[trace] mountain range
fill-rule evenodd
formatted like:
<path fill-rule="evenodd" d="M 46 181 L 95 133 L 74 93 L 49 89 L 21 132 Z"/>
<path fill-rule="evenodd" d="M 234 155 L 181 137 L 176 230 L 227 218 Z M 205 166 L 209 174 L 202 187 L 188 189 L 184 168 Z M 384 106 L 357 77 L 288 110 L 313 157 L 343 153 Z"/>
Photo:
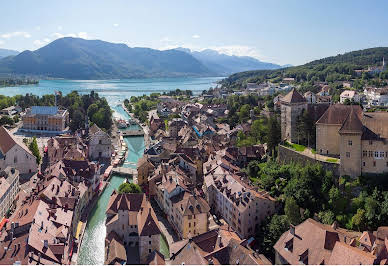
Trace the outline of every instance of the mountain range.
<path fill-rule="evenodd" d="M 201 51 L 192 51 L 186 48 L 176 48 L 176 50 L 180 50 L 192 55 L 195 58 L 204 64 L 207 68 L 212 70 L 220 74 L 225 75 L 229 75 L 233 73 L 246 71 L 250 70 L 273 69 L 278 69 L 284 67 L 279 65 L 271 63 L 263 62 L 255 58 L 247 56 L 232 56 L 224 54 L 214 50 L 208 49 Z"/>
<path fill-rule="evenodd" d="M 0 59 L 4 57 L 11 56 L 13 56 L 19 54 L 19 52 L 14 50 L 2 49 L 0 47 Z"/>
<path fill-rule="evenodd" d="M 234 72 L 257 69 L 276 69 L 282 66 L 260 61 L 251 57 L 241 57 L 224 55 L 212 50 L 205 50 L 201 52 L 193 52 L 183 49 L 159 50 L 139 47 L 131 48 L 124 44 L 111 43 L 99 40 L 87 40 L 79 38 L 65 37 L 54 41 L 38 50 L 32 51 L 27 50 L 20 53 L 6 54 L 7 57 L 0 59 L 0 73 L 6 73 L 43 76 L 56 78 L 79 79 L 103 79 L 126 78 L 173 77 L 184 77 L 217 76 L 228 75 Z"/>

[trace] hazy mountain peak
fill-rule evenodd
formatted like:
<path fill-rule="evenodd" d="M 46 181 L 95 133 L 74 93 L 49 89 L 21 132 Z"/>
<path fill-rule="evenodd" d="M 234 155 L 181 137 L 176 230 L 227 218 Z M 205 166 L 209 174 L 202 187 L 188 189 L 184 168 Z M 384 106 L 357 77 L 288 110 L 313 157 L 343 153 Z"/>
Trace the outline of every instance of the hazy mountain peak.
<path fill-rule="evenodd" d="M 9 56 L 13 56 L 19 54 L 19 52 L 14 50 L 5 49 L 1 49 L 0 47 L 0 58 L 6 57 Z"/>

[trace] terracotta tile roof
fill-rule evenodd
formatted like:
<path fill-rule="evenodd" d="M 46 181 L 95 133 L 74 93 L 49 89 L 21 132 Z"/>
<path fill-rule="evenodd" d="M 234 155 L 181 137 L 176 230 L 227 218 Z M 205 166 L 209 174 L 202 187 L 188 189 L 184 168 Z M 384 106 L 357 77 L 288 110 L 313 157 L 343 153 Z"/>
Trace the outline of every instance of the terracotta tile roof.
<path fill-rule="evenodd" d="M 120 194 L 116 191 L 113 191 L 107 207 L 107 213 L 117 213 L 119 209 L 120 210 L 139 211 L 141 207 L 146 205 L 146 198 L 144 193 L 134 193 Z"/>
<path fill-rule="evenodd" d="M 362 235 L 361 235 L 359 240 L 360 244 L 364 245 L 365 246 L 372 247 L 376 239 L 376 236 L 373 235 L 373 232 L 368 231 L 364 231 Z"/>
<path fill-rule="evenodd" d="M 3 265 L 12 265 L 17 261 L 18 261 L 23 265 L 31 264 L 29 257 L 30 255 L 26 243 L 28 238 L 28 234 L 23 234 L 23 235 L 15 237 L 16 238 L 12 240 L 8 238 L 0 244 L 1 251 L 0 264 Z M 11 247 L 11 250 L 7 250 L 3 249 L 6 247 Z"/>
<path fill-rule="evenodd" d="M 362 108 L 358 105 L 352 105 L 334 104 L 336 105 L 331 105 L 317 122 L 317 124 L 324 124 L 339 125 L 343 125 L 343 124 L 349 115 L 349 114 L 352 109 L 354 113 L 361 119 L 362 113 Z"/>
<path fill-rule="evenodd" d="M 12 148 L 17 144 L 21 147 L 28 153 L 32 155 L 31 151 L 29 150 L 25 144 L 17 140 L 4 126 L 0 126 L 0 152 L 4 155 Z"/>
<path fill-rule="evenodd" d="M 8 130 L 1 126 L 0 129 L 0 151 L 4 154 L 6 154 L 16 143 L 15 139 L 12 137 Z"/>
<path fill-rule="evenodd" d="M 170 198 L 170 199 L 174 207 L 174 208 L 179 209 L 180 212 L 184 215 L 191 215 L 203 213 L 206 213 L 210 211 L 210 208 L 206 201 L 202 198 L 198 196 L 194 196 L 194 195 L 186 191 L 183 192 L 178 194 Z"/>
<path fill-rule="evenodd" d="M 208 263 L 201 253 L 201 249 L 193 242 L 189 242 L 184 247 L 179 253 L 175 255 L 171 258 L 170 263 L 172 265 L 184 265 L 182 264 L 189 265 L 207 265 Z"/>
<path fill-rule="evenodd" d="M 240 242 L 234 239 L 231 239 L 228 245 L 210 254 L 205 257 L 209 263 L 217 264 L 222 265 L 272 265 L 263 255 L 260 257 L 252 251 L 240 245 Z"/>
<path fill-rule="evenodd" d="M 354 109 L 355 108 L 351 108 L 349 113 L 342 126 L 339 131 L 341 133 L 362 133 L 363 129 L 363 125 L 361 121 L 360 120 L 359 116 Z"/>
<path fill-rule="evenodd" d="M 89 129 L 89 135 L 93 135 L 98 132 L 101 131 L 103 131 L 95 124 L 93 124 Z"/>
<path fill-rule="evenodd" d="M 107 248 L 107 255 L 105 260 L 105 264 L 111 264 L 118 261 L 119 262 L 125 262 L 127 261 L 127 257 L 126 252 L 122 238 L 116 233 L 113 231 L 108 234 L 108 235 L 105 240 L 105 244 Z"/>
<path fill-rule="evenodd" d="M 288 103 L 301 103 L 306 102 L 306 100 L 296 89 L 292 89 L 288 94 L 281 99 L 281 102 Z"/>
<path fill-rule="evenodd" d="M 328 261 L 325 261 L 325 264 L 336 265 L 373 265 L 375 261 L 377 257 L 368 252 L 363 251 L 356 247 L 351 246 L 342 242 L 336 242 L 334 248 Z"/>
<path fill-rule="evenodd" d="M 139 235 L 143 236 L 156 235 L 161 234 L 161 231 L 159 227 L 159 223 L 155 213 L 149 202 L 148 201 L 148 206 L 139 211 L 138 218 L 138 227 Z"/>
<path fill-rule="evenodd" d="M 242 241 L 238 235 L 233 230 L 232 228 L 228 229 L 228 226 L 225 225 L 218 228 L 196 236 L 192 238 L 192 241 L 197 244 L 206 255 L 216 250 L 224 247 L 227 246 L 232 239 L 236 240 L 239 244 Z"/>
<path fill-rule="evenodd" d="M 308 261 L 308 264 L 320 264 L 323 262 L 327 265 L 330 258 L 332 250 L 337 242 L 345 242 L 345 236 L 347 242 L 350 242 L 352 238 L 356 238 L 360 233 L 345 230 L 345 229 L 333 227 L 329 225 L 322 224 L 311 219 L 308 219 L 294 228 L 295 233 L 293 234 L 290 230 L 282 234 L 282 235 L 273 247 L 289 264 L 298 264 L 301 259 Z"/>
<path fill-rule="evenodd" d="M 388 112 L 373 112 L 369 113 L 364 113 L 362 117 L 362 122 L 365 128 L 366 128 L 365 132 L 374 132 L 373 133 L 372 137 L 373 136 L 378 139 L 381 138 L 388 138 Z M 368 139 L 368 134 L 364 133 L 363 139 Z"/>
<path fill-rule="evenodd" d="M 164 257 L 159 251 L 155 250 L 148 256 L 146 263 L 144 264 L 153 265 L 165 265 L 165 261 Z"/>

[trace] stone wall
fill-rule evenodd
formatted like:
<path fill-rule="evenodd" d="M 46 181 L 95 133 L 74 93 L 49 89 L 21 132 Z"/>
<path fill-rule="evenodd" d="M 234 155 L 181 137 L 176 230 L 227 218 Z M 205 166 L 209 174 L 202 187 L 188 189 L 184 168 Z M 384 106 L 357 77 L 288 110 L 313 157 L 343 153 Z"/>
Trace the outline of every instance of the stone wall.
<path fill-rule="evenodd" d="M 293 162 L 298 163 L 305 165 L 309 163 L 312 164 L 316 163 L 320 163 L 324 169 L 328 171 L 332 171 L 335 176 L 339 176 L 340 174 L 340 164 L 321 161 L 307 156 L 300 153 L 289 148 L 279 145 L 278 148 L 278 161 L 281 163 L 289 163 Z"/>

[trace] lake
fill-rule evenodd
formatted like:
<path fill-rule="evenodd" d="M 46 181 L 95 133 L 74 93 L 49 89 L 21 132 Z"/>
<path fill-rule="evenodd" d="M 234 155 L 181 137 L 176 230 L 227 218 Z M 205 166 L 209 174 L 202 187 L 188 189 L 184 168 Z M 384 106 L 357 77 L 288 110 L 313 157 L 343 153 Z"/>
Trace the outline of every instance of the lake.
<path fill-rule="evenodd" d="M 127 98 L 156 92 L 162 93 L 177 89 L 186 90 L 192 90 L 194 94 L 199 94 L 203 91 L 216 86 L 216 82 L 222 79 L 224 77 L 205 77 L 201 78 L 160 78 L 138 79 L 103 80 L 40 80 L 39 84 L 35 85 L 29 85 L 10 87 L 0 87 L 0 95 L 12 96 L 20 94 L 24 95 L 28 93 L 34 94 L 40 96 L 47 94 L 52 94 L 56 91 L 61 91 L 65 95 L 75 90 L 81 94 L 85 94 L 89 93 L 93 90 L 106 98 L 111 105 L 115 105 Z"/>

